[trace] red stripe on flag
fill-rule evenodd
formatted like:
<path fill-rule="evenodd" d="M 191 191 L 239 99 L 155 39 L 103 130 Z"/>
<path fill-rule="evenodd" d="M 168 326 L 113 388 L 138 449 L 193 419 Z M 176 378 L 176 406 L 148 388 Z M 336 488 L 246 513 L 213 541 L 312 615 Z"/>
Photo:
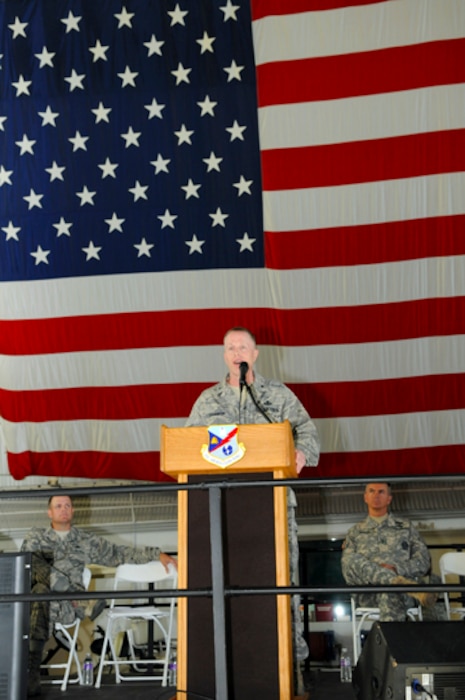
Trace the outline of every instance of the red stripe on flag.
<path fill-rule="evenodd" d="M 440 474 L 444 476 L 465 473 L 465 452 L 462 445 L 447 445 L 431 447 L 365 452 L 334 453 L 322 454 L 318 468 L 304 468 L 300 477 L 326 479 L 358 477 L 385 477 L 405 474 L 422 476 Z M 173 481 L 160 470 L 160 457 L 158 452 L 126 454 L 91 452 L 67 452 L 35 453 L 26 452 L 17 454 L 9 453 L 8 457 L 11 476 L 20 480 L 33 473 L 44 474 L 51 476 L 88 478 L 92 479 L 107 478 L 110 473 L 113 479 L 128 479 L 128 459 L 131 464 L 130 478 L 134 480 L 159 481 Z"/>
<path fill-rule="evenodd" d="M 4 410 L 4 419 L 13 422 L 38 422 L 68 420 L 134 420 L 146 418 L 186 418 L 198 394 L 212 384 L 204 383 L 169 385 L 138 385 L 131 387 L 97 387 L 72 389 L 11 392 L 1 391 L 0 396 Z M 465 408 L 465 375 L 461 374 L 434 375 L 358 381 L 318 382 L 307 384 L 288 383 L 314 418 L 355 417 L 401 413 L 460 409 Z M 374 394 L 378 401 L 372 402 Z M 116 401 L 117 395 L 122 401 Z"/>
<path fill-rule="evenodd" d="M 451 335 L 463 332 L 463 320 L 465 316 L 465 297 L 423 299 L 387 304 L 332 307 L 330 324 L 327 308 L 281 309 L 275 308 L 230 310 L 230 326 L 236 325 L 240 318 L 242 326 L 258 328 L 259 344 L 274 344 L 284 337 L 288 346 L 321 345 L 344 343 L 383 341 L 437 335 Z M 68 319 L 48 320 L 47 334 L 43 336 L 32 336 L 37 321 L 24 321 L 17 325 L 15 355 L 22 355 L 96 350 L 121 349 L 126 347 L 125 338 L 115 336 L 109 340 L 113 324 L 118 317 L 102 316 L 85 318 L 81 317 L 78 322 Z M 174 311 L 168 314 L 153 312 L 151 321 L 154 336 L 158 325 L 163 321 L 163 343 L 159 343 L 160 348 L 181 345 L 180 333 L 184 337 L 183 326 L 186 316 L 193 312 Z M 212 309 L 195 312 L 209 322 L 192 327 L 189 336 L 189 346 L 197 346 L 221 344 L 214 321 L 220 310 Z M 155 338 L 147 335 L 145 324 L 146 315 L 134 314 L 125 328 L 131 328 L 132 348 L 149 348 L 155 346 Z M 2 321 L 0 325 L 0 333 L 10 331 L 9 324 L 14 322 Z M 83 337 L 89 339 L 87 347 L 82 341 Z"/>
<path fill-rule="evenodd" d="M 142 453 L 120 453 L 88 451 L 76 452 L 70 451 L 40 452 L 9 453 L 8 460 L 11 475 L 16 479 L 22 479 L 33 473 L 51 476 L 87 478 L 92 479 L 107 479 L 110 474 L 112 479 L 126 479 L 152 481 L 167 481 L 172 482 L 172 478 L 160 471 L 160 456 L 158 451 Z M 127 464 L 132 465 L 129 473 Z"/>
<path fill-rule="evenodd" d="M 465 169 L 465 130 L 453 130 L 409 135 L 375 140 L 358 141 L 338 144 L 285 149 L 272 149 L 262 152 L 263 176 L 263 188 L 267 191 L 329 186 L 423 176 L 448 172 L 458 172 Z"/>
<path fill-rule="evenodd" d="M 280 104 L 286 104 L 338 99 L 354 96 L 369 95 L 421 88 L 427 86 L 453 84 L 465 82 L 465 38 L 382 49 L 367 52 L 270 63 L 257 66 L 258 95 L 259 107 Z"/>
<path fill-rule="evenodd" d="M 454 216 L 435 217 L 405 221 L 393 221 L 348 227 L 293 231 L 265 232 L 265 254 L 269 268 L 284 270 L 370 264 L 441 256 L 460 255 L 465 254 L 465 236 L 461 233 L 465 228 L 465 214 Z"/>
<path fill-rule="evenodd" d="M 391 450 L 364 452 L 355 452 L 322 454 L 317 468 L 306 468 L 300 473 L 303 478 L 317 478 L 326 479 L 358 477 L 384 477 L 404 475 L 418 476 L 437 475 L 445 476 L 465 473 L 465 451 L 462 444 L 457 445 L 442 445 L 419 448 L 404 449 L 398 448 Z"/>
<path fill-rule="evenodd" d="M 274 15 L 280 16 L 312 11 L 324 11 L 349 7 L 371 5 L 381 3 L 391 2 L 391 0 L 284 0 L 251 0 L 252 15 L 252 19 L 255 20 Z"/>

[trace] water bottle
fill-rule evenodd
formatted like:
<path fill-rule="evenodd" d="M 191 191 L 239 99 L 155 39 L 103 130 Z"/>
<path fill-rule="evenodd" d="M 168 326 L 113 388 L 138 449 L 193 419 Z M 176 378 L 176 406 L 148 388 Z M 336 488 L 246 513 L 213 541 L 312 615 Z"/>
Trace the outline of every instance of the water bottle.
<path fill-rule="evenodd" d="M 93 668 L 93 663 L 91 654 L 87 653 L 83 663 L 82 676 L 82 682 L 84 686 L 93 686 L 94 679 Z"/>
<path fill-rule="evenodd" d="M 340 658 L 340 678 L 341 682 L 352 683 L 352 670 L 351 659 L 347 649 L 342 647 Z"/>
<path fill-rule="evenodd" d="M 175 688 L 177 681 L 177 665 L 176 660 L 174 657 L 169 664 L 169 677 L 168 682 L 170 686 L 174 686 Z"/>

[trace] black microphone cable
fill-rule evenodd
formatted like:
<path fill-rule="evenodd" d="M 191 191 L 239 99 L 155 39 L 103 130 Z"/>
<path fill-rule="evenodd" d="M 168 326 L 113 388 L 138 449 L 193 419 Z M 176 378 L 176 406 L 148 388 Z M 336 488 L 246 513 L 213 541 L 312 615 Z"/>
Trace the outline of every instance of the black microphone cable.
<path fill-rule="evenodd" d="M 255 395 L 254 389 L 249 384 L 245 383 L 246 388 L 254 403 L 254 404 L 259 411 L 266 419 L 269 423 L 274 423 L 275 421 L 270 417 L 266 411 L 261 405 Z"/>
<path fill-rule="evenodd" d="M 266 419 L 270 423 L 276 422 L 271 418 L 267 412 L 261 405 L 255 395 L 254 388 L 248 385 L 245 378 L 249 368 L 249 366 L 247 362 L 244 361 L 240 363 L 240 384 L 239 407 L 239 417 L 241 414 L 241 408 L 242 390 L 244 386 L 251 397 L 255 406 L 258 410 Z"/>
<path fill-rule="evenodd" d="M 247 387 L 247 384 L 245 378 L 249 368 L 249 366 L 247 362 L 244 361 L 240 363 L 240 376 L 239 385 L 240 389 L 239 394 L 239 425 L 242 421 L 241 419 L 242 405 L 242 395 L 244 387 Z"/>

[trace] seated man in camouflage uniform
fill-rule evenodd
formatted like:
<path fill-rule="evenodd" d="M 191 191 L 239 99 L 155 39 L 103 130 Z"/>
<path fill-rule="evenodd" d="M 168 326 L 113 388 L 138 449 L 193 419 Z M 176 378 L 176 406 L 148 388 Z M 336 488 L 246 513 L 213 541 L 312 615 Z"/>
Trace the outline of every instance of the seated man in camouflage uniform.
<path fill-rule="evenodd" d="M 74 509 L 70 495 L 60 495 L 51 496 L 48 505 L 48 516 L 50 520 L 50 528 L 32 528 L 23 541 L 21 550 L 32 552 L 32 591 L 41 594 L 53 591 L 61 592 L 76 591 L 77 600 L 73 601 L 67 600 L 39 601 L 31 603 L 29 667 L 28 672 L 28 696 L 40 696 L 40 666 L 44 645 L 53 632 L 55 621 L 70 625 L 77 617 L 82 619 L 88 614 L 93 620 L 105 606 L 105 602 L 101 599 L 92 607 L 78 600 L 79 592 L 83 592 L 83 570 L 87 564 L 97 564 L 107 566 L 116 566 L 123 563 L 144 563 L 160 559 L 166 568 L 170 563 L 177 567 L 176 560 L 154 547 L 135 548 L 115 545 L 102 537 L 88 533 L 72 525 Z"/>
<path fill-rule="evenodd" d="M 233 327 L 224 335 L 224 360 L 228 370 L 226 377 L 220 382 L 202 392 L 192 407 L 186 426 L 208 426 L 218 424 L 261 424 L 269 422 L 276 423 L 288 420 L 292 428 L 295 446 L 295 457 L 297 474 L 306 466 L 317 466 L 319 458 L 319 439 L 317 430 L 307 411 L 294 393 L 285 385 L 277 380 L 266 379 L 255 370 L 255 363 L 259 354 L 254 335 L 247 329 L 242 327 Z M 294 491 L 288 487 L 288 517 L 290 576 L 291 585 L 297 585 L 299 551 L 295 513 L 297 503 Z M 309 651 L 302 634 L 303 630 L 300 613 L 300 596 L 292 596 L 293 647 L 294 663 L 297 675 L 299 666 L 299 662 L 307 658 Z M 249 387 L 247 391 L 242 391 L 241 363 L 247 363 L 247 372 L 243 380 Z M 302 681 L 298 677 L 297 686 Z"/>
<path fill-rule="evenodd" d="M 424 577 L 430 572 L 431 562 L 427 546 L 413 525 L 406 519 L 392 515 L 388 511 L 392 498 L 390 484 L 383 482 L 367 484 L 364 495 L 364 499 L 368 509 L 368 517 L 350 529 L 343 544 L 342 561 L 342 571 L 345 581 L 351 585 L 401 585 L 425 583 Z M 405 621 L 407 609 L 415 605 L 414 598 L 423 606 L 429 607 L 433 606 L 437 598 L 436 594 L 418 591 L 407 595 L 400 593 L 365 593 L 357 596 L 357 606 L 362 607 L 379 607 L 381 621 Z"/>

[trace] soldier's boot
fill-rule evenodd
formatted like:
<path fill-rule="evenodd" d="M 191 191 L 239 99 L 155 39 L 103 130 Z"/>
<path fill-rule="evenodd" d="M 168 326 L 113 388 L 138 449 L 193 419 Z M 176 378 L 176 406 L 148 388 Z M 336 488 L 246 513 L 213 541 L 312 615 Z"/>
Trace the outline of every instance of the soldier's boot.
<path fill-rule="evenodd" d="M 28 671 L 27 694 L 28 697 L 41 696 L 40 671 L 40 666 L 42 659 L 44 644 L 44 642 L 40 641 L 31 640 L 30 645 L 28 663 Z"/>
<path fill-rule="evenodd" d="M 407 595 L 411 596 L 417 600 L 422 607 L 429 608 L 434 606 L 438 598 L 437 593 L 433 592 L 417 592 L 409 591 Z M 402 576 L 398 576 L 392 579 L 392 583 L 396 585 L 418 585 L 416 581 L 407 578 Z"/>

